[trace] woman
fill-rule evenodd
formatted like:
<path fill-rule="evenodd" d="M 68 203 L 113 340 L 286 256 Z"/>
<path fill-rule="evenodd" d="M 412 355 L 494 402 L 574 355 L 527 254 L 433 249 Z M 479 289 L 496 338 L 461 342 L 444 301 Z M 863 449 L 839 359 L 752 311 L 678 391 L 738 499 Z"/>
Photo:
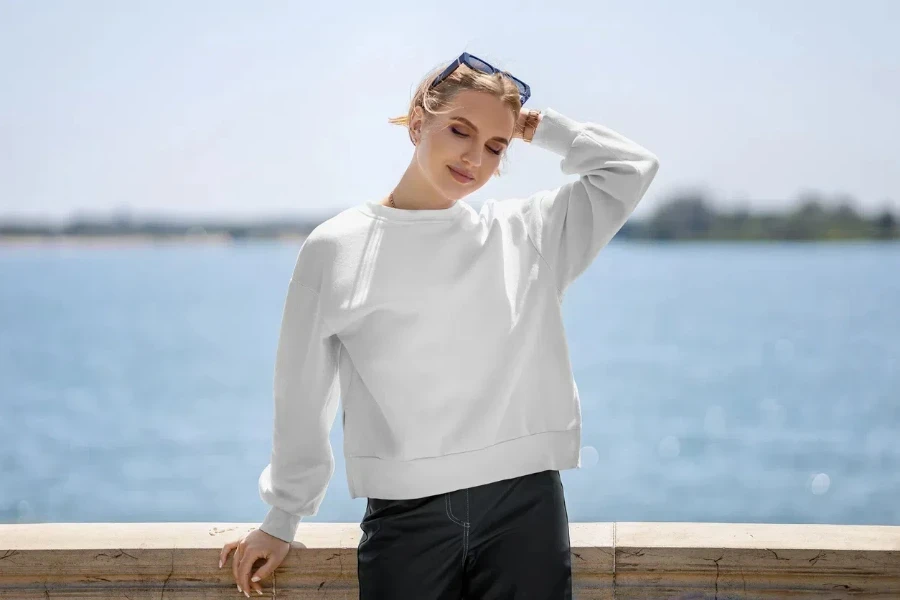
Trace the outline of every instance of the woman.
<path fill-rule="evenodd" d="M 441 71 L 430 73 L 417 88 L 406 116 L 390 120 L 407 127 L 414 149 L 410 165 L 386 199 L 366 201 L 320 224 L 303 243 L 288 288 L 278 346 L 274 382 L 275 419 L 272 457 L 259 479 L 259 494 L 271 507 L 261 526 L 222 548 L 221 561 L 234 549 L 233 570 L 239 590 L 249 597 L 286 557 L 302 516 L 316 515 L 335 467 L 329 436 L 341 397 L 347 479 L 352 498 L 368 498 L 357 552 L 360 599 L 571 598 L 572 586 L 567 512 L 559 470 L 580 466 L 581 409 L 568 355 L 560 304 L 567 287 L 581 274 L 626 221 L 658 171 L 655 155 L 602 125 L 574 120 L 548 108 L 540 112 L 521 108 L 531 92 L 520 80 L 466 53 Z M 541 191 L 523 199 L 486 202 L 479 213 L 462 200 L 493 176 L 514 137 L 560 155 L 562 172 L 579 177 L 554 190 Z M 257 559 L 267 560 L 250 578 Z"/>

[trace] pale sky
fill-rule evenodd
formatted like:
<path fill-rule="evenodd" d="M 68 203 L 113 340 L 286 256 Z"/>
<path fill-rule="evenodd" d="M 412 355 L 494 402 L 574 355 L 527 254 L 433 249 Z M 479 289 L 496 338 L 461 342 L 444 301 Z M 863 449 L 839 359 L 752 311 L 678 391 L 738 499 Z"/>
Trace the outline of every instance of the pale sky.
<path fill-rule="evenodd" d="M 855 197 L 865 211 L 900 203 L 900 2 L 808 0 L 637 2 L 607 1 L 335 2 L 190 0 L 98 1 L 0 0 L 0 216 L 64 218 L 78 212 L 105 212 L 129 205 L 136 215 L 255 217 L 329 214 L 388 193 L 409 162 L 413 149 L 403 128 L 387 124 L 388 117 L 405 113 L 413 87 L 427 71 L 466 50 L 514 73 L 533 87 L 528 108 L 551 107 L 575 119 L 605 124 L 655 152 L 662 168 L 636 214 L 645 214 L 678 190 L 700 188 L 722 204 L 746 203 L 759 209 L 791 205 L 804 190 Z M 555 154 L 518 142 L 510 150 L 507 173 L 466 199 L 471 202 L 525 195 L 566 182 Z"/>

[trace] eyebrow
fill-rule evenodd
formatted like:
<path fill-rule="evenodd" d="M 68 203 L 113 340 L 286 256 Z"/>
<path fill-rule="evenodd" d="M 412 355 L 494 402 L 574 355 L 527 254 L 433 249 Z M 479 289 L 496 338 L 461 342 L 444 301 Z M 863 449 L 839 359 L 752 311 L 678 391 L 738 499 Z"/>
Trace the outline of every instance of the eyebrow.
<path fill-rule="evenodd" d="M 452 117 L 451 121 L 452 120 L 460 121 L 472 129 L 477 132 L 478 128 L 469 120 L 463 117 Z M 503 143 L 508 146 L 510 141 L 500 136 L 496 136 L 490 139 Z"/>

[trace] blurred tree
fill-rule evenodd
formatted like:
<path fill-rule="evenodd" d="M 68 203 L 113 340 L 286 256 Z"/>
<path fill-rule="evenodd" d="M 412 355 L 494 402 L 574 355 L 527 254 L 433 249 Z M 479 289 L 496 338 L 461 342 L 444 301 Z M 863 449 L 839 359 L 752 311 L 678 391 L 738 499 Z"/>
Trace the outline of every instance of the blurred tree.
<path fill-rule="evenodd" d="M 690 193 L 672 197 L 668 202 L 661 206 L 651 218 L 648 229 L 651 236 L 657 239 L 690 239 L 707 237 L 713 223 L 715 216 L 709 202 L 703 195 L 696 193 Z"/>
<path fill-rule="evenodd" d="M 893 214 L 887 202 L 885 207 L 875 219 L 874 223 L 875 237 L 882 239 L 890 239 L 899 236 L 897 220 Z"/>
<path fill-rule="evenodd" d="M 801 240 L 814 239 L 824 232 L 827 213 L 820 197 L 807 194 L 801 197 L 799 206 L 789 214 L 779 228 L 781 237 L 790 240 Z"/>

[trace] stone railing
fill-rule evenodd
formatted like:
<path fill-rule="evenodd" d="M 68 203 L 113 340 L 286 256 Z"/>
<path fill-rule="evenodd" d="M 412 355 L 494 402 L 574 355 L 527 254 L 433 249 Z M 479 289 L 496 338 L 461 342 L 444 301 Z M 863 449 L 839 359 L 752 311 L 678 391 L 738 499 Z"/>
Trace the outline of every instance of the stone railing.
<path fill-rule="evenodd" d="M 868 526 L 684 523 L 570 523 L 575 596 L 579 599 L 678 599 L 683 600 L 774 599 L 900 599 L 900 527 Z M 220 570 L 217 565 L 221 545 L 254 528 L 256 524 L 210 523 L 0 524 L 0 598 L 17 600 L 69 598 L 178 599 L 240 598 L 228 566 Z M 357 523 L 302 523 L 290 554 L 271 579 L 263 581 L 268 596 L 278 598 L 357 598 L 356 548 L 361 532 Z"/>

